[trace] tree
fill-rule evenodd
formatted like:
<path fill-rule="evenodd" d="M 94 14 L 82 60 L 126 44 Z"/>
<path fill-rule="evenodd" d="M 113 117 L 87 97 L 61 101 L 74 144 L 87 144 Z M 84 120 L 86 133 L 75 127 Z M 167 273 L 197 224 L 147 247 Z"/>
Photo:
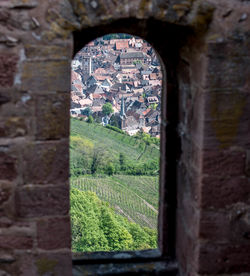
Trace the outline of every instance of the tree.
<path fill-rule="evenodd" d="M 90 107 L 88 107 L 83 110 L 81 112 L 82 115 L 90 116 L 92 113 L 92 109 L 91 111 Z"/>
<path fill-rule="evenodd" d="M 100 147 L 96 147 L 98 148 L 94 148 L 92 161 L 91 168 L 91 174 L 95 174 L 99 167 L 103 164 L 103 160 L 105 159 L 106 153 L 104 149 Z"/>
<path fill-rule="evenodd" d="M 110 124 L 111 126 L 115 126 L 115 127 L 119 128 L 119 117 L 114 115 L 115 114 L 113 114 L 110 119 Z"/>
<path fill-rule="evenodd" d="M 105 104 L 104 104 L 102 108 L 102 112 L 106 115 L 109 115 L 114 112 L 113 108 L 111 103 L 107 103 Z"/>
<path fill-rule="evenodd" d="M 114 167 L 113 163 L 109 162 L 106 167 L 105 170 L 106 174 L 110 175 L 109 176 L 113 175 L 115 171 L 115 167 Z"/>
<path fill-rule="evenodd" d="M 142 250 L 157 247 L 157 231 L 146 227 L 143 227 L 137 224 L 129 222 L 128 219 L 115 213 L 114 209 L 106 202 L 101 201 L 96 195 L 95 193 L 89 191 L 85 192 L 72 187 L 70 190 L 70 203 L 71 207 L 70 209 L 72 232 L 72 251 L 75 252 L 99 251 L 130 250 Z"/>
<path fill-rule="evenodd" d="M 89 123 L 93 123 L 94 121 L 93 117 L 90 115 L 89 114 L 87 121 Z"/>
<path fill-rule="evenodd" d="M 119 159 L 121 170 L 125 169 L 124 168 L 125 162 L 125 156 L 122 152 L 121 154 L 120 152 Z"/>

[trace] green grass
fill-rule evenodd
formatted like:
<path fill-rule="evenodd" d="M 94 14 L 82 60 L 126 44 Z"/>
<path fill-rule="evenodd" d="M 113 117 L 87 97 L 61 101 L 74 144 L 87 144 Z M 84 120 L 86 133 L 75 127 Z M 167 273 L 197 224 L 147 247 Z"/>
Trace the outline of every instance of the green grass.
<path fill-rule="evenodd" d="M 159 149 L 156 145 L 152 145 L 146 146 L 144 142 L 140 140 L 130 136 L 122 134 L 106 128 L 97 123 L 89 124 L 83 121 L 80 121 L 76 119 L 71 119 L 71 136 L 79 135 L 88 139 L 96 146 L 105 148 L 113 159 L 119 159 L 119 153 L 124 153 L 128 160 L 132 160 L 134 161 L 138 160 L 142 162 L 145 161 L 155 160 L 159 160 Z"/>

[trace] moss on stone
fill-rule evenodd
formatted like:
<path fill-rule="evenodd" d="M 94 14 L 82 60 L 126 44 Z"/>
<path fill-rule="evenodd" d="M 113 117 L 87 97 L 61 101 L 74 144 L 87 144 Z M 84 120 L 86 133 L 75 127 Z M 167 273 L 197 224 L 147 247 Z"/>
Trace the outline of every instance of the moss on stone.
<path fill-rule="evenodd" d="M 46 258 L 41 258 L 36 261 L 37 273 L 38 271 L 39 276 L 42 276 L 49 272 L 50 272 L 54 273 L 51 275 L 54 275 L 55 266 L 59 263 L 58 262 L 57 260 L 53 260 Z"/>
<path fill-rule="evenodd" d="M 235 94 L 237 93 L 222 95 L 217 95 L 216 93 L 212 93 L 211 98 L 211 116 L 213 120 L 212 122 L 212 126 L 215 132 L 216 137 L 220 143 L 220 148 L 227 148 L 233 145 L 233 143 L 237 135 L 238 130 L 241 116 L 242 116 L 244 108 L 246 104 L 246 100 L 243 95 Z M 226 101 L 230 102 L 231 104 L 226 105 L 225 102 Z M 229 126 L 230 123 L 230 128 Z"/>

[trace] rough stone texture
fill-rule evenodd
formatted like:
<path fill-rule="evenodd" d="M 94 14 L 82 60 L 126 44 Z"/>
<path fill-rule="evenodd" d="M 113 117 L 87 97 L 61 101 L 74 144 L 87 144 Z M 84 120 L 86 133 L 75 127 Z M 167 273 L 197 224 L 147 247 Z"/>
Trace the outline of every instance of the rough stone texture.
<path fill-rule="evenodd" d="M 3 151 L 0 154 L 0 179 L 7 180 L 14 180 L 16 176 L 17 173 L 16 172 L 15 164 L 16 162 L 15 158 L 9 155 Z"/>
<path fill-rule="evenodd" d="M 11 87 L 13 83 L 14 79 L 15 71 L 16 73 L 16 68 L 18 60 L 18 56 L 12 54 L 4 53 L 5 54 L 0 54 L 0 86 L 5 87 Z"/>
<path fill-rule="evenodd" d="M 2 249 L 28 249 L 32 248 L 33 242 L 33 241 L 32 237 L 19 236 L 13 235 L 6 235 L 4 236 L 0 236 L 0 245 Z"/>
<path fill-rule="evenodd" d="M 49 98 L 47 95 L 38 96 L 36 100 L 36 132 L 35 134 L 38 140 L 54 140 L 62 138 L 69 135 L 69 120 L 61 120 L 61 118 L 67 118 L 70 106 L 70 94 L 65 94 L 59 93 L 55 95 L 51 94 Z"/>
<path fill-rule="evenodd" d="M 71 234 L 69 225 L 70 225 L 68 217 L 64 218 L 56 217 L 55 218 L 47 219 L 40 219 L 37 223 L 38 246 L 40 248 L 48 250 L 56 249 L 61 248 L 70 248 L 71 246 L 71 240 L 70 238 Z M 50 235 L 46 235 L 49 231 Z"/>
<path fill-rule="evenodd" d="M 68 188 L 65 184 L 64 186 L 43 186 L 45 187 L 28 186 L 18 189 L 15 196 L 16 210 L 17 214 L 21 217 L 27 218 L 29 217 L 33 218 L 38 217 L 42 217 L 48 215 L 67 215 L 69 206 L 69 195 Z"/>
<path fill-rule="evenodd" d="M 2 126 L 0 126 L 0 137 L 12 137 L 25 136 L 27 133 L 27 128 L 28 123 L 26 122 L 24 118 L 20 117 L 11 117 L 7 119 L 6 120 Z"/>
<path fill-rule="evenodd" d="M 102 0 L 86 1 L 82 0 L 48 1 L 26 0 L 1 0 L 0 5 L 0 216 L 0 275 L 35 275 L 71 275 L 71 256 L 69 248 L 69 212 L 68 155 L 70 67 L 71 55 L 91 40 L 108 32 L 125 32 L 141 36 L 150 42 L 159 53 L 166 68 L 168 93 L 163 114 L 167 114 L 167 128 L 163 119 L 163 136 L 162 155 L 166 156 L 162 163 L 163 178 L 160 213 L 160 248 L 164 254 L 177 259 L 179 275 L 228 276 L 250 275 L 250 217 L 249 162 L 250 138 L 250 34 L 250 2 L 235 0 L 154 0 L 138 0 L 132 1 Z M 104 271 L 127 272 L 132 269 L 153 275 L 160 272 L 155 267 L 167 269 L 165 262 L 137 266 L 105 265 Z M 88 266 L 94 276 L 99 268 L 94 265 Z M 87 268 L 82 265 L 80 271 Z"/>
<path fill-rule="evenodd" d="M 35 91 L 70 91 L 70 65 L 68 61 L 63 60 L 61 61 L 26 61 L 23 65 L 21 81 L 22 84 L 21 87 L 24 90 L 30 90 L 31 87 Z"/>
<path fill-rule="evenodd" d="M 69 172 L 67 168 L 67 165 L 69 161 L 68 150 L 69 145 L 67 141 L 60 141 L 54 142 L 43 142 L 29 143 L 24 145 L 23 150 L 23 176 L 24 184 L 64 184 L 68 182 Z M 33 164 L 30 167 L 30 161 Z M 50 122 L 48 126 L 50 128 Z"/>

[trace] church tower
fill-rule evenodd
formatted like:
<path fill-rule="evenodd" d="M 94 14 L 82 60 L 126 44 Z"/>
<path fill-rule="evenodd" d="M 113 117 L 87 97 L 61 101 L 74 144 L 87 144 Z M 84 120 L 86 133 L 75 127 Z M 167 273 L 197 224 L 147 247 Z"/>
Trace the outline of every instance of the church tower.
<path fill-rule="evenodd" d="M 122 95 L 121 104 L 120 116 L 121 120 L 121 129 L 124 129 L 125 127 L 125 121 L 126 117 L 125 108 L 124 98 Z"/>

